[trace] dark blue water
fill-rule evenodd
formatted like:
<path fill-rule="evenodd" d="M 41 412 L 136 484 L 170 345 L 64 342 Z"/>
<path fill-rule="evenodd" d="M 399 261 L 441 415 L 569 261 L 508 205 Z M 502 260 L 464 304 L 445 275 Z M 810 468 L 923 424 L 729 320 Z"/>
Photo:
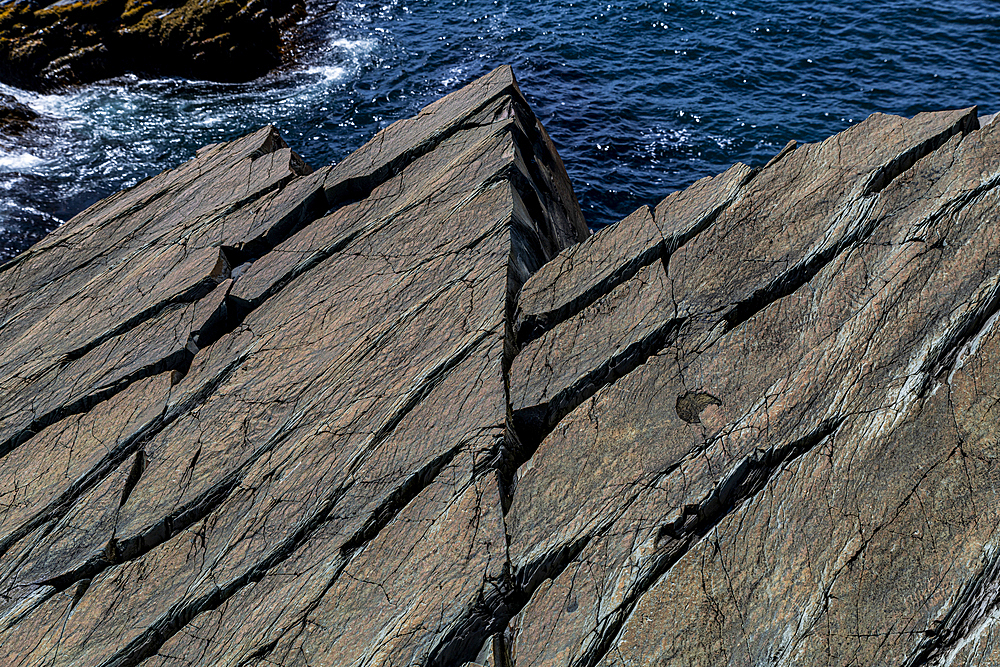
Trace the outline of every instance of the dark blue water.
<path fill-rule="evenodd" d="M 796 1 L 536 2 L 414 0 L 407 2 L 342 2 L 309 28 L 314 43 L 298 64 L 247 85 L 223 85 L 175 80 L 119 79 L 61 95 L 36 95 L 0 86 L 54 120 L 29 142 L 0 142 L 0 262 L 94 201 L 190 157 L 198 146 L 238 136 L 267 122 L 280 126 L 288 142 L 314 166 L 335 162 L 365 142 L 375 131 L 504 63 L 513 64 L 523 90 L 560 150 L 591 227 L 609 225 L 643 203 L 653 204 L 669 192 L 738 162 L 763 163 L 790 139 L 819 141 L 876 111 L 912 115 L 920 111 L 979 105 L 982 113 L 1000 111 L 1000 3 L 988 0 L 929 3 L 906 1 L 824 3 Z M 316 12 L 330 4 L 314 0 Z"/>

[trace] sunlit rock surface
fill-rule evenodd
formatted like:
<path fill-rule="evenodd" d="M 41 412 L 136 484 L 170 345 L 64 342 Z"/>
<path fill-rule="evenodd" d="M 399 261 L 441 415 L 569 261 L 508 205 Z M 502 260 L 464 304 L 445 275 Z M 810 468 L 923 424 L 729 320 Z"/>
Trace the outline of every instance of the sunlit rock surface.
<path fill-rule="evenodd" d="M 312 170 L 270 129 L 200 151 L 195 159 L 89 208 L 0 271 L 0 665 L 492 665 L 979 665 L 997 662 L 998 516 L 1000 241 L 1000 124 L 980 125 L 975 109 L 872 118 L 820 144 L 790 145 L 763 168 L 736 165 L 590 236 L 558 155 L 505 67 L 384 130 L 339 165 Z"/>

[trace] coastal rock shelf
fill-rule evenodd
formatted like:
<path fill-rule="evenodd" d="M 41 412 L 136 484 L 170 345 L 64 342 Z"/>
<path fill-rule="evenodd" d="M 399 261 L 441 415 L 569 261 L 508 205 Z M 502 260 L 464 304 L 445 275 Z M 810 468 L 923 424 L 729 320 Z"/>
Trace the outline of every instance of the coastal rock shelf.
<path fill-rule="evenodd" d="M 633 665 L 979 665 L 999 662 L 1000 428 L 1000 124 L 978 120 L 975 109 L 920 114 L 912 119 L 879 114 L 819 144 L 789 145 L 762 169 L 738 164 L 591 236 L 552 143 L 505 66 L 385 130 L 337 165 L 313 170 L 269 127 L 227 144 L 204 147 L 193 160 L 98 203 L 0 269 L 0 662 L 15 666 L 348 665 L 628 666 Z"/>
<path fill-rule="evenodd" d="M 246 81 L 257 78 L 282 63 L 291 46 L 286 34 L 305 14 L 305 0 L 55 0 L 5 0 L 0 3 L 0 78 L 4 83 L 33 90 L 50 90 L 131 73 L 146 76 L 178 76 L 219 81 Z"/>

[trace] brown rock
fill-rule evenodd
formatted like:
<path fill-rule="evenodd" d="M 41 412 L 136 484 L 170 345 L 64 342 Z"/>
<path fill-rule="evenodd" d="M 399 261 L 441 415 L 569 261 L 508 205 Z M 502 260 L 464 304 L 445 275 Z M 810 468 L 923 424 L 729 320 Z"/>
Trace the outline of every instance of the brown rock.
<path fill-rule="evenodd" d="M 643 363 L 650 355 L 664 346 L 669 338 L 676 335 L 680 322 L 675 316 L 669 282 L 662 263 L 658 261 L 642 269 L 632 278 L 574 316 L 568 319 L 522 349 L 511 366 L 511 400 L 514 422 L 524 444 L 534 444 L 567 414 L 605 385 L 623 376 Z"/>
<path fill-rule="evenodd" d="M 269 127 L 230 144 L 203 148 L 195 159 L 94 206 L 0 270 L 0 664 L 21 665 L 565 665 L 977 665 L 996 660 L 1000 396 L 1000 124 L 979 127 L 974 109 L 899 117 L 878 115 L 820 144 L 790 144 L 759 171 L 739 164 L 590 237 L 559 159 L 507 68 L 502 68 L 386 130 L 338 165 L 312 171 Z"/>
<path fill-rule="evenodd" d="M 400 150 L 385 169 L 363 159 L 310 174 L 270 130 L 202 152 L 196 160 L 95 206 L 0 271 L 8 286 L 5 307 L 9 406 L 39 396 L 41 409 L 7 410 L 8 451 L 31 471 L 34 488 L 5 526 L 0 564 L 1 661 L 47 661 L 53 664 L 155 664 L 180 659 L 216 664 L 321 655 L 328 664 L 409 660 L 449 663 L 478 649 L 502 623 L 508 572 L 501 483 L 495 464 L 511 450 L 504 386 L 513 297 L 529 273 L 587 232 L 564 171 L 520 93 L 507 67 L 427 110 L 407 125 L 407 137 L 432 137 Z M 99 415 L 114 435 L 80 441 L 55 476 L 38 468 L 82 421 Z M 363 184 L 371 193 L 356 203 L 337 203 L 336 179 Z M 204 641 L 203 626 L 225 634 L 226 642 Z M 25 384 L 23 368 L 36 364 L 41 380 Z M 396 125 L 374 141 L 392 147 Z M 478 109 L 474 123 L 460 109 L 465 104 Z M 114 404 L 114 426 L 101 407 Z"/>
<path fill-rule="evenodd" d="M 0 94 L 0 134 L 11 135 L 19 135 L 31 128 L 33 122 L 38 118 L 38 114 L 29 107 L 10 95 Z"/>
<path fill-rule="evenodd" d="M 621 222 L 602 230 L 582 244 L 568 248 L 554 261 L 545 266 L 527 282 L 518 299 L 517 322 L 517 338 L 521 345 L 538 337 L 557 323 L 578 312 L 618 285 L 635 275 L 641 268 L 659 260 L 666 261 L 673 252 L 715 220 L 732 202 L 741 189 L 752 179 L 756 172 L 745 165 L 738 164 L 719 176 L 702 179 L 686 190 L 672 193 L 657 206 L 654 217 L 647 207 L 641 208 Z"/>
<path fill-rule="evenodd" d="M 538 590 L 515 621 L 517 664 L 733 663 L 904 663 L 942 654 L 973 630 L 961 592 L 979 585 L 985 540 L 977 531 L 996 524 L 990 513 L 969 509 L 997 483 L 985 470 L 972 482 L 961 435 L 947 436 L 955 404 L 953 370 L 997 309 L 996 284 L 1000 268 L 984 249 L 994 242 L 996 209 L 992 201 L 1000 172 L 994 127 L 976 132 L 967 130 L 914 161 L 875 191 L 860 189 L 861 204 L 847 204 L 862 237 L 840 241 L 827 261 L 814 263 L 803 282 L 772 291 L 774 272 L 805 264 L 798 253 L 814 241 L 789 233 L 815 224 L 821 244 L 844 238 L 844 203 L 804 209 L 794 223 L 735 212 L 781 208 L 760 205 L 762 183 L 782 182 L 784 197 L 816 176 L 798 166 L 801 147 L 767 169 L 714 225 L 670 258 L 672 286 L 689 285 L 676 302 L 712 305 L 672 342 L 631 375 L 601 390 L 562 421 L 521 469 L 509 517 L 512 560 L 525 587 Z M 755 311 L 730 329 L 726 316 L 745 294 L 756 294 Z M 833 167 L 872 182 L 885 167 L 838 162 Z M 766 260 L 752 273 L 742 266 L 759 238 L 769 239 Z M 712 237 L 716 262 L 691 260 L 693 252 Z M 933 628 L 949 619 L 962 626 L 947 636 Z M 869 136 L 881 149 L 887 142 L 868 123 Z M 911 590 L 937 591 L 932 596 L 908 597 Z M 767 171 L 796 169 L 797 178 Z M 780 245 L 785 229 L 795 245 Z M 878 118 L 883 126 L 906 122 Z"/>

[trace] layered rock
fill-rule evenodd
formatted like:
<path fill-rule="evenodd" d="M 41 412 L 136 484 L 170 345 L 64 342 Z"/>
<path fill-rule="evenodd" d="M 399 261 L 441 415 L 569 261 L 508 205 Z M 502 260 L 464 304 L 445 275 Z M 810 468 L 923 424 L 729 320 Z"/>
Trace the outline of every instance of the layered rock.
<path fill-rule="evenodd" d="M 0 81 L 26 89 L 43 90 L 91 82 L 127 73 L 151 76 L 177 76 L 228 82 L 253 80 L 281 63 L 288 49 L 287 30 L 305 14 L 304 0 L 281 2 L 274 0 L 90 0 L 47 2 L 40 0 L 10 0 L 0 5 Z"/>
<path fill-rule="evenodd" d="M 447 663 L 476 650 L 508 617 L 497 615 L 509 577 L 497 468 L 510 446 L 505 383 L 514 295 L 533 270 L 588 233 L 559 158 L 519 92 L 508 67 L 386 129 L 338 166 L 311 172 L 270 127 L 230 144 L 205 148 L 195 160 L 97 204 L 1 269 L 4 416 L 0 425 L 0 493 L 5 505 L 0 543 L 0 662 L 7 664 L 173 664 L 177 659 L 254 664 L 317 653 L 333 664 L 418 660 Z"/>
<path fill-rule="evenodd" d="M 515 423 L 527 443 L 507 519 L 513 572 L 530 599 L 510 624 L 506 639 L 517 665 L 981 664 L 996 646 L 990 638 L 996 605 L 997 450 L 991 359 L 1000 349 L 995 323 L 1000 305 L 1000 257 L 997 253 L 1000 137 L 995 124 L 979 131 L 974 110 L 919 115 L 911 120 L 878 114 L 821 144 L 792 147 L 733 191 L 718 187 L 716 199 L 728 203 L 708 227 L 675 250 L 667 246 L 644 267 L 596 290 L 524 347 L 513 363 L 510 382 Z M 635 266 L 633 244 L 600 242 L 598 236 L 622 233 L 613 228 L 565 252 L 524 285 L 522 322 L 529 322 L 540 294 L 597 281 L 593 271 L 563 288 L 561 264 Z M 656 214 L 687 217 L 681 194 L 661 202 Z"/>
<path fill-rule="evenodd" d="M 988 664 L 997 648 L 997 410 L 1000 124 L 980 125 L 975 109 L 897 117 L 878 114 L 824 143 L 788 146 L 762 169 L 736 165 L 590 237 L 557 152 L 504 67 L 385 130 L 338 165 L 313 171 L 270 129 L 201 151 L 194 160 L 97 204 L 0 269 L 0 503 L 0 663 L 14 665 L 528 665 Z"/>

